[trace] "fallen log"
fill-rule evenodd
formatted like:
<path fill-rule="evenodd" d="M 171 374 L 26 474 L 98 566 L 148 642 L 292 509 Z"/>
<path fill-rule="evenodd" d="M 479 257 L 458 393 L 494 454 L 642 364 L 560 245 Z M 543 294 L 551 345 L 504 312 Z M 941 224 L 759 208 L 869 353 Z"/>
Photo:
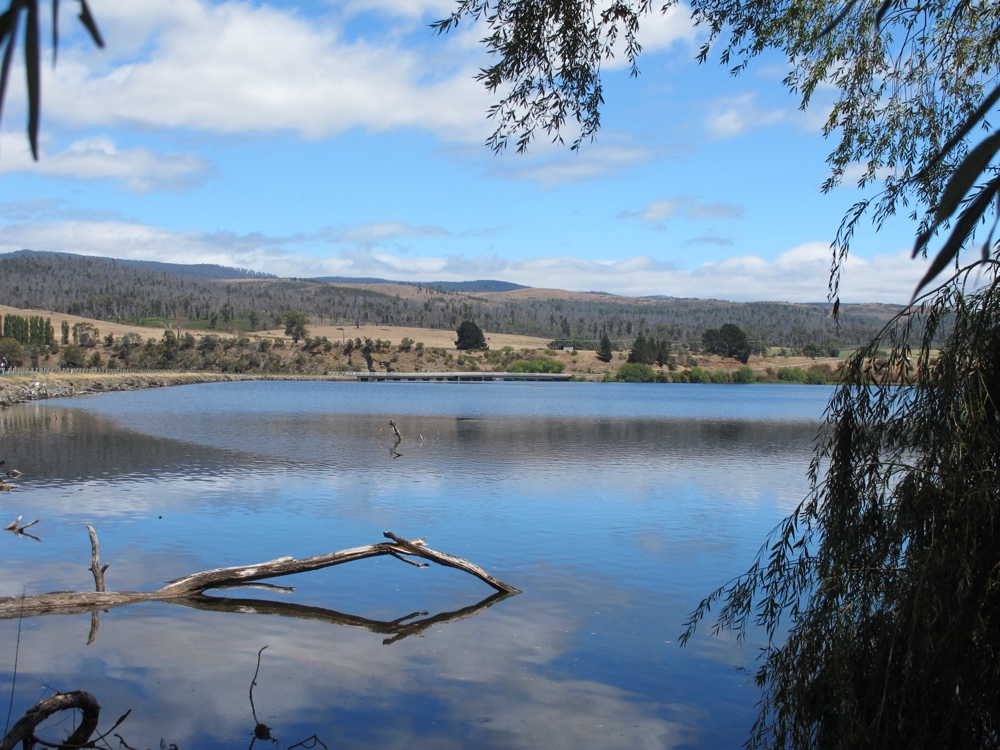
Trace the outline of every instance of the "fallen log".
<path fill-rule="evenodd" d="M 302 559 L 284 557 L 252 565 L 214 569 L 193 574 L 170 582 L 157 590 L 145 592 L 116 592 L 104 590 L 104 572 L 107 567 L 100 564 L 97 535 L 90 529 L 93 553 L 91 570 L 94 574 L 96 591 L 76 592 L 55 592 L 26 596 L 0 597 L 0 620 L 48 614 L 91 612 L 96 609 L 107 609 L 147 601 L 175 601 L 200 595 L 209 589 L 241 587 L 261 580 L 312 571 L 357 560 L 388 555 L 420 567 L 426 567 L 427 563 L 418 563 L 408 558 L 417 557 L 462 570 L 480 579 L 498 591 L 507 594 L 518 594 L 520 590 L 493 577 L 480 567 L 464 559 L 430 549 L 420 540 L 407 540 L 389 532 L 384 533 L 384 537 L 393 540 Z"/>

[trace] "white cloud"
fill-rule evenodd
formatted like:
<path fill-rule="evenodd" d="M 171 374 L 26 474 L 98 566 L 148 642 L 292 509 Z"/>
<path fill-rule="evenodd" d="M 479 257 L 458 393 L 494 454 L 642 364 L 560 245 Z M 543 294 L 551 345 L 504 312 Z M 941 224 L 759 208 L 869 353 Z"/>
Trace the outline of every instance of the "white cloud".
<path fill-rule="evenodd" d="M 860 182 L 867 174 L 869 165 L 862 163 L 855 162 L 848 165 L 844 171 L 841 182 L 841 186 L 848 188 L 860 187 Z M 875 170 L 874 179 L 877 182 L 883 181 L 894 173 L 894 169 L 889 167 L 882 167 Z"/>
<path fill-rule="evenodd" d="M 401 17 L 421 19 L 427 16 L 432 16 L 435 20 L 444 18 L 452 13 L 455 8 L 455 3 L 451 0 L 348 0 L 344 5 L 345 12 L 352 15 L 365 12 L 378 11 Z"/>
<path fill-rule="evenodd" d="M 659 157 L 659 151 L 653 147 L 610 142 L 604 137 L 599 141 L 588 145 L 581 150 L 570 151 L 567 145 L 540 143 L 533 147 L 529 155 L 512 155 L 506 159 L 494 161 L 491 166 L 506 177 L 534 182 L 548 189 L 563 184 L 597 180 L 624 172 L 631 168 L 654 161 Z"/>
<path fill-rule="evenodd" d="M 757 256 L 739 256 L 701 266 L 692 275 L 699 285 L 705 281 L 716 291 L 714 296 L 724 299 L 747 299 L 746 290 L 770 290 L 765 296 L 755 292 L 752 298 L 797 301 L 814 301 L 825 298 L 833 252 L 827 243 L 813 242 L 790 248 L 771 262 Z M 847 302 L 907 302 L 928 265 L 924 259 L 912 260 L 906 250 L 893 254 L 879 255 L 868 260 L 854 251 L 849 255 L 842 271 L 841 300 Z"/>
<path fill-rule="evenodd" d="M 699 33 L 692 20 L 690 6 L 683 4 L 670 6 L 665 14 L 658 7 L 640 20 L 640 27 L 637 37 L 642 49 L 639 60 L 640 70 L 642 56 L 667 49 L 677 44 L 692 45 L 699 39 Z M 621 28 L 618 42 L 615 46 L 613 58 L 604 64 L 609 69 L 628 67 L 628 63 Z"/>
<path fill-rule="evenodd" d="M 336 233 L 331 233 L 330 242 L 356 244 L 364 246 L 369 246 L 377 242 L 395 238 L 421 236 L 439 236 L 448 234 L 445 230 L 439 227 L 431 226 L 415 226 L 400 222 L 383 222 L 379 223 L 363 224 L 348 228 Z"/>
<path fill-rule="evenodd" d="M 198 184 L 208 171 L 208 164 L 203 158 L 188 154 L 158 154 L 144 148 L 119 150 L 112 139 L 104 136 L 92 137 L 74 141 L 63 152 L 47 152 L 43 141 L 39 162 L 32 159 L 26 140 L 21 134 L 4 134 L 0 138 L 0 173 L 20 173 L 37 174 L 81 180 L 109 179 L 123 182 L 129 191 L 142 194 L 155 190 L 183 190 Z"/>
<path fill-rule="evenodd" d="M 809 302 L 825 300 L 832 251 L 825 242 L 808 243 L 789 249 L 771 262 L 755 255 L 739 256 L 687 269 L 644 255 L 621 259 L 596 261 L 570 257 L 553 257 L 518 259 L 417 254 L 369 244 L 365 226 L 353 237 L 350 230 L 289 237 L 169 231 L 135 223 L 81 220 L 50 223 L 14 223 L 3 228 L 0 252 L 30 249 L 181 263 L 214 263 L 296 277 L 337 275 L 415 281 L 441 281 L 495 278 L 531 286 L 583 291 L 597 290 L 632 296 L 662 295 L 743 301 L 762 300 Z M 865 258 L 853 251 L 844 267 L 840 298 L 846 302 L 908 302 L 929 261 L 911 260 L 906 249 L 897 253 Z M 324 250 L 333 236 L 358 240 L 354 246 Z M 425 228 L 408 229 L 411 235 L 419 235 Z M 404 224 L 392 238 L 404 236 Z"/>
<path fill-rule="evenodd" d="M 358 127 L 379 131 L 401 128 L 423 128 L 456 140 L 480 141 L 488 129 L 483 117 L 488 99 L 480 84 L 473 80 L 474 64 L 436 66 L 421 51 L 404 47 L 400 41 L 348 39 L 330 18 L 307 19 L 285 9 L 239 2 L 213 4 L 200 0 L 142 3 L 116 1 L 102 7 L 99 20 L 108 32 L 110 61 L 81 43 L 62 50 L 58 66 L 46 82 L 46 117 L 73 126 L 103 127 L 129 125 L 151 128 L 184 128 L 219 133 L 290 131 L 313 140 Z M 436 41 L 432 49 L 447 57 L 448 38 Z M 430 81 L 427 76 L 430 70 L 441 71 Z"/>
<path fill-rule="evenodd" d="M 704 203 L 699 198 L 690 196 L 678 196 L 671 198 L 652 201 L 638 211 L 622 211 L 617 218 L 628 219 L 636 219 L 643 222 L 661 226 L 670 219 L 678 217 L 696 220 L 707 220 L 723 218 L 742 218 L 745 209 L 740 205 L 723 203 Z"/>
<path fill-rule="evenodd" d="M 691 7 L 683 2 L 668 8 L 666 12 L 654 11 L 648 18 L 644 19 L 640 27 L 639 40 L 643 47 L 644 52 L 649 53 L 669 47 L 680 41 L 692 44 L 699 38 L 700 34 L 691 19 Z"/>
<path fill-rule="evenodd" d="M 239 267 L 258 268 L 266 261 L 274 261 L 275 252 L 280 253 L 280 241 L 252 235 L 239 236 L 223 233 L 173 232 L 142 224 L 119 221 L 97 221 L 78 220 L 29 223 L 4 226 L 0 243 L 0 252 L 8 252 L 24 248 L 41 251 L 68 252 L 91 256 L 100 256 L 182 263 L 216 263 Z"/>
<path fill-rule="evenodd" d="M 781 109 L 768 109 L 757 103 L 757 93 L 745 93 L 738 96 L 719 99 L 710 105 L 710 113 L 707 118 L 706 124 L 710 133 L 716 138 L 726 138 L 736 136 L 749 129 L 781 122 L 788 118 L 788 112 Z"/>
<path fill-rule="evenodd" d="M 721 247 L 726 247 L 736 245 L 732 239 L 712 234 L 707 235 L 702 235 L 688 239 L 684 242 L 685 246 L 711 245 Z"/>

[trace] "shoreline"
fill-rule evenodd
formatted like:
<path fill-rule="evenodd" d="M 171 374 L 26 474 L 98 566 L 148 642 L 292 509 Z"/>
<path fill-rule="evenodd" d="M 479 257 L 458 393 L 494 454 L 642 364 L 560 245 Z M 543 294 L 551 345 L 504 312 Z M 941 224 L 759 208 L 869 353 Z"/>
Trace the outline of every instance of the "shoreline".
<path fill-rule="evenodd" d="M 17 404 L 49 399 L 108 392 L 131 391 L 190 384 L 263 380 L 338 380 L 330 377 L 249 375 L 239 374 L 202 372 L 192 373 L 166 371 L 146 374 L 122 373 L 69 374 L 39 373 L 0 376 L 0 409 Z"/>

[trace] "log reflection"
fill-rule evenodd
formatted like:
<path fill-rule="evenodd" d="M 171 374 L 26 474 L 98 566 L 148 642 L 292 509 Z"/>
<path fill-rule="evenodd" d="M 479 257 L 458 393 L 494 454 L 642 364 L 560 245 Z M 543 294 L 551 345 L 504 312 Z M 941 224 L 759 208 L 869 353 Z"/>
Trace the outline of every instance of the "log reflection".
<path fill-rule="evenodd" d="M 371 632 L 393 636 L 382 641 L 387 645 L 413 635 L 420 635 L 435 625 L 451 623 L 470 618 L 499 602 L 516 594 L 505 592 L 497 592 L 477 603 L 460 609 L 431 615 L 426 611 L 418 611 L 393 620 L 376 620 L 309 605 L 265 600 L 210 596 L 205 594 L 170 600 L 174 604 L 195 609 L 242 614 L 271 615 L 323 622 L 336 625 L 362 628 Z"/>

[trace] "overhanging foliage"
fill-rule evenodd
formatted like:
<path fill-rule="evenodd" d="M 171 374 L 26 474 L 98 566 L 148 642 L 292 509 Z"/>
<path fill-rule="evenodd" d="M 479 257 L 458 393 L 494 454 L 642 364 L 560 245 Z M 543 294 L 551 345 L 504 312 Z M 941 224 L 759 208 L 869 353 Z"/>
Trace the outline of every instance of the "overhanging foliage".
<path fill-rule="evenodd" d="M 989 260 L 965 270 L 897 317 L 876 339 L 847 363 L 843 383 L 831 402 L 810 469 L 812 492 L 770 536 L 746 574 L 706 598 L 691 617 L 682 641 L 686 641 L 713 604 L 721 603 L 716 630 L 733 630 L 741 637 L 752 624 L 763 627 L 769 638 L 756 679 L 765 692 L 749 746 L 787 748 L 1000 747 L 1000 528 L 1000 282 L 997 263 Z M 937 326 L 947 317 L 954 327 L 938 353 L 931 344 Z M 907 343 L 917 329 L 922 332 L 915 349 Z M 875 359 L 880 348 L 889 350 L 888 359 Z M 907 386 L 890 386 L 902 374 Z"/>

